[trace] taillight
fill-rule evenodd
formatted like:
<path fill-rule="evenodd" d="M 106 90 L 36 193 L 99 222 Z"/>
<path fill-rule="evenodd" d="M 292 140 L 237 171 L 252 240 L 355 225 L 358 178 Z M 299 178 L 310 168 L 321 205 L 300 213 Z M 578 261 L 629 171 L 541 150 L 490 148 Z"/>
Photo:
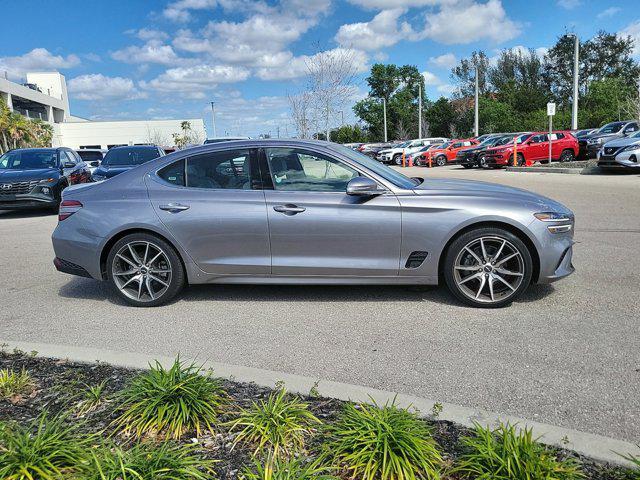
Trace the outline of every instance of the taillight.
<path fill-rule="evenodd" d="M 76 200 L 65 200 L 61 202 L 59 210 L 58 220 L 62 221 L 78 211 L 83 207 L 82 203 Z"/>

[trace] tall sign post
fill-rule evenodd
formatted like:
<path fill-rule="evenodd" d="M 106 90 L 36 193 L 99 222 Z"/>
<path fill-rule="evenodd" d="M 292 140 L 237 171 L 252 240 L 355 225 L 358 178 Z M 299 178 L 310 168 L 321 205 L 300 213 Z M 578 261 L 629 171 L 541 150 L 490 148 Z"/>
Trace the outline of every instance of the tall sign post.
<path fill-rule="evenodd" d="M 547 105 L 547 114 L 549 117 L 549 131 L 548 142 L 549 146 L 548 161 L 551 165 L 552 157 L 552 121 L 553 117 L 556 113 L 556 104 L 550 101 Z"/>

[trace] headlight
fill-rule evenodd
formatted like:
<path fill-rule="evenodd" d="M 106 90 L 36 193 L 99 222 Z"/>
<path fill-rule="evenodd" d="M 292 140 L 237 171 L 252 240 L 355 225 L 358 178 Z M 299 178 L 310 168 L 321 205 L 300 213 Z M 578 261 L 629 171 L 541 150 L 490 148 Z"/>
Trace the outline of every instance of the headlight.
<path fill-rule="evenodd" d="M 55 182 L 57 180 L 54 178 L 50 178 L 46 179 L 43 179 L 38 182 L 40 184 L 46 184 Z"/>
<path fill-rule="evenodd" d="M 572 220 L 571 216 L 555 212 L 540 212 L 533 214 L 537 219 L 544 222 L 567 222 Z"/>
<path fill-rule="evenodd" d="M 640 150 L 640 144 L 632 144 L 634 145 L 630 145 L 623 148 L 622 151 L 627 151 Z"/>
<path fill-rule="evenodd" d="M 92 175 L 92 180 L 97 182 L 98 181 L 102 181 L 106 180 L 106 177 L 103 175 Z"/>

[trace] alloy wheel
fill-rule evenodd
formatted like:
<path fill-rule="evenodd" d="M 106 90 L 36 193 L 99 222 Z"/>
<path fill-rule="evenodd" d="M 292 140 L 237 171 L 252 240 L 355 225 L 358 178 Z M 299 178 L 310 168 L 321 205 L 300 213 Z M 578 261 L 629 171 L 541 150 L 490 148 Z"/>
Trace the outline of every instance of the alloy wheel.
<path fill-rule="evenodd" d="M 453 277 L 460 291 L 472 301 L 490 304 L 504 301 L 512 296 L 519 288 L 525 276 L 525 264 L 522 254 L 514 244 L 504 238 L 496 236 L 484 236 L 472 240 L 461 249 L 456 258 L 453 267 Z"/>
<path fill-rule="evenodd" d="M 149 302 L 157 300 L 164 295 L 171 285 L 172 275 L 171 263 L 166 252 L 156 244 L 148 241 L 132 241 L 123 245 L 114 256 L 111 268 L 112 277 L 115 284 L 122 294 L 131 299 L 140 302 Z"/>

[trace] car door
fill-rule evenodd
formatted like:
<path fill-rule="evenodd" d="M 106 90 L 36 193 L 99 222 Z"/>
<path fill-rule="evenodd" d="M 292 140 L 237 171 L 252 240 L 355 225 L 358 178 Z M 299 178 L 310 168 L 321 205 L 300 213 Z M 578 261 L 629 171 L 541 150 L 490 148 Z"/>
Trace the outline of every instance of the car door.
<path fill-rule="evenodd" d="M 146 177 L 150 201 L 161 222 L 200 268 L 207 273 L 221 275 L 269 275 L 271 268 L 271 260 L 265 200 L 260 182 L 255 177 L 258 172 L 255 149 L 234 148 L 196 154 L 171 163 Z"/>
<path fill-rule="evenodd" d="M 266 174 L 263 178 L 269 224 L 273 275 L 282 276 L 326 276 L 391 277 L 398 276 L 401 241 L 401 214 L 399 202 L 391 191 L 381 195 L 364 197 L 346 195 L 346 185 L 352 179 L 366 173 L 336 157 L 307 148 L 275 147 L 264 149 L 262 160 L 263 170 Z"/>
<path fill-rule="evenodd" d="M 548 144 L 545 140 L 547 136 L 543 134 L 539 134 L 532 137 L 528 144 L 524 153 L 526 160 L 531 161 L 537 161 L 543 159 L 543 152 L 548 152 Z M 546 146 L 547 150 L 544 150 Z"/>

